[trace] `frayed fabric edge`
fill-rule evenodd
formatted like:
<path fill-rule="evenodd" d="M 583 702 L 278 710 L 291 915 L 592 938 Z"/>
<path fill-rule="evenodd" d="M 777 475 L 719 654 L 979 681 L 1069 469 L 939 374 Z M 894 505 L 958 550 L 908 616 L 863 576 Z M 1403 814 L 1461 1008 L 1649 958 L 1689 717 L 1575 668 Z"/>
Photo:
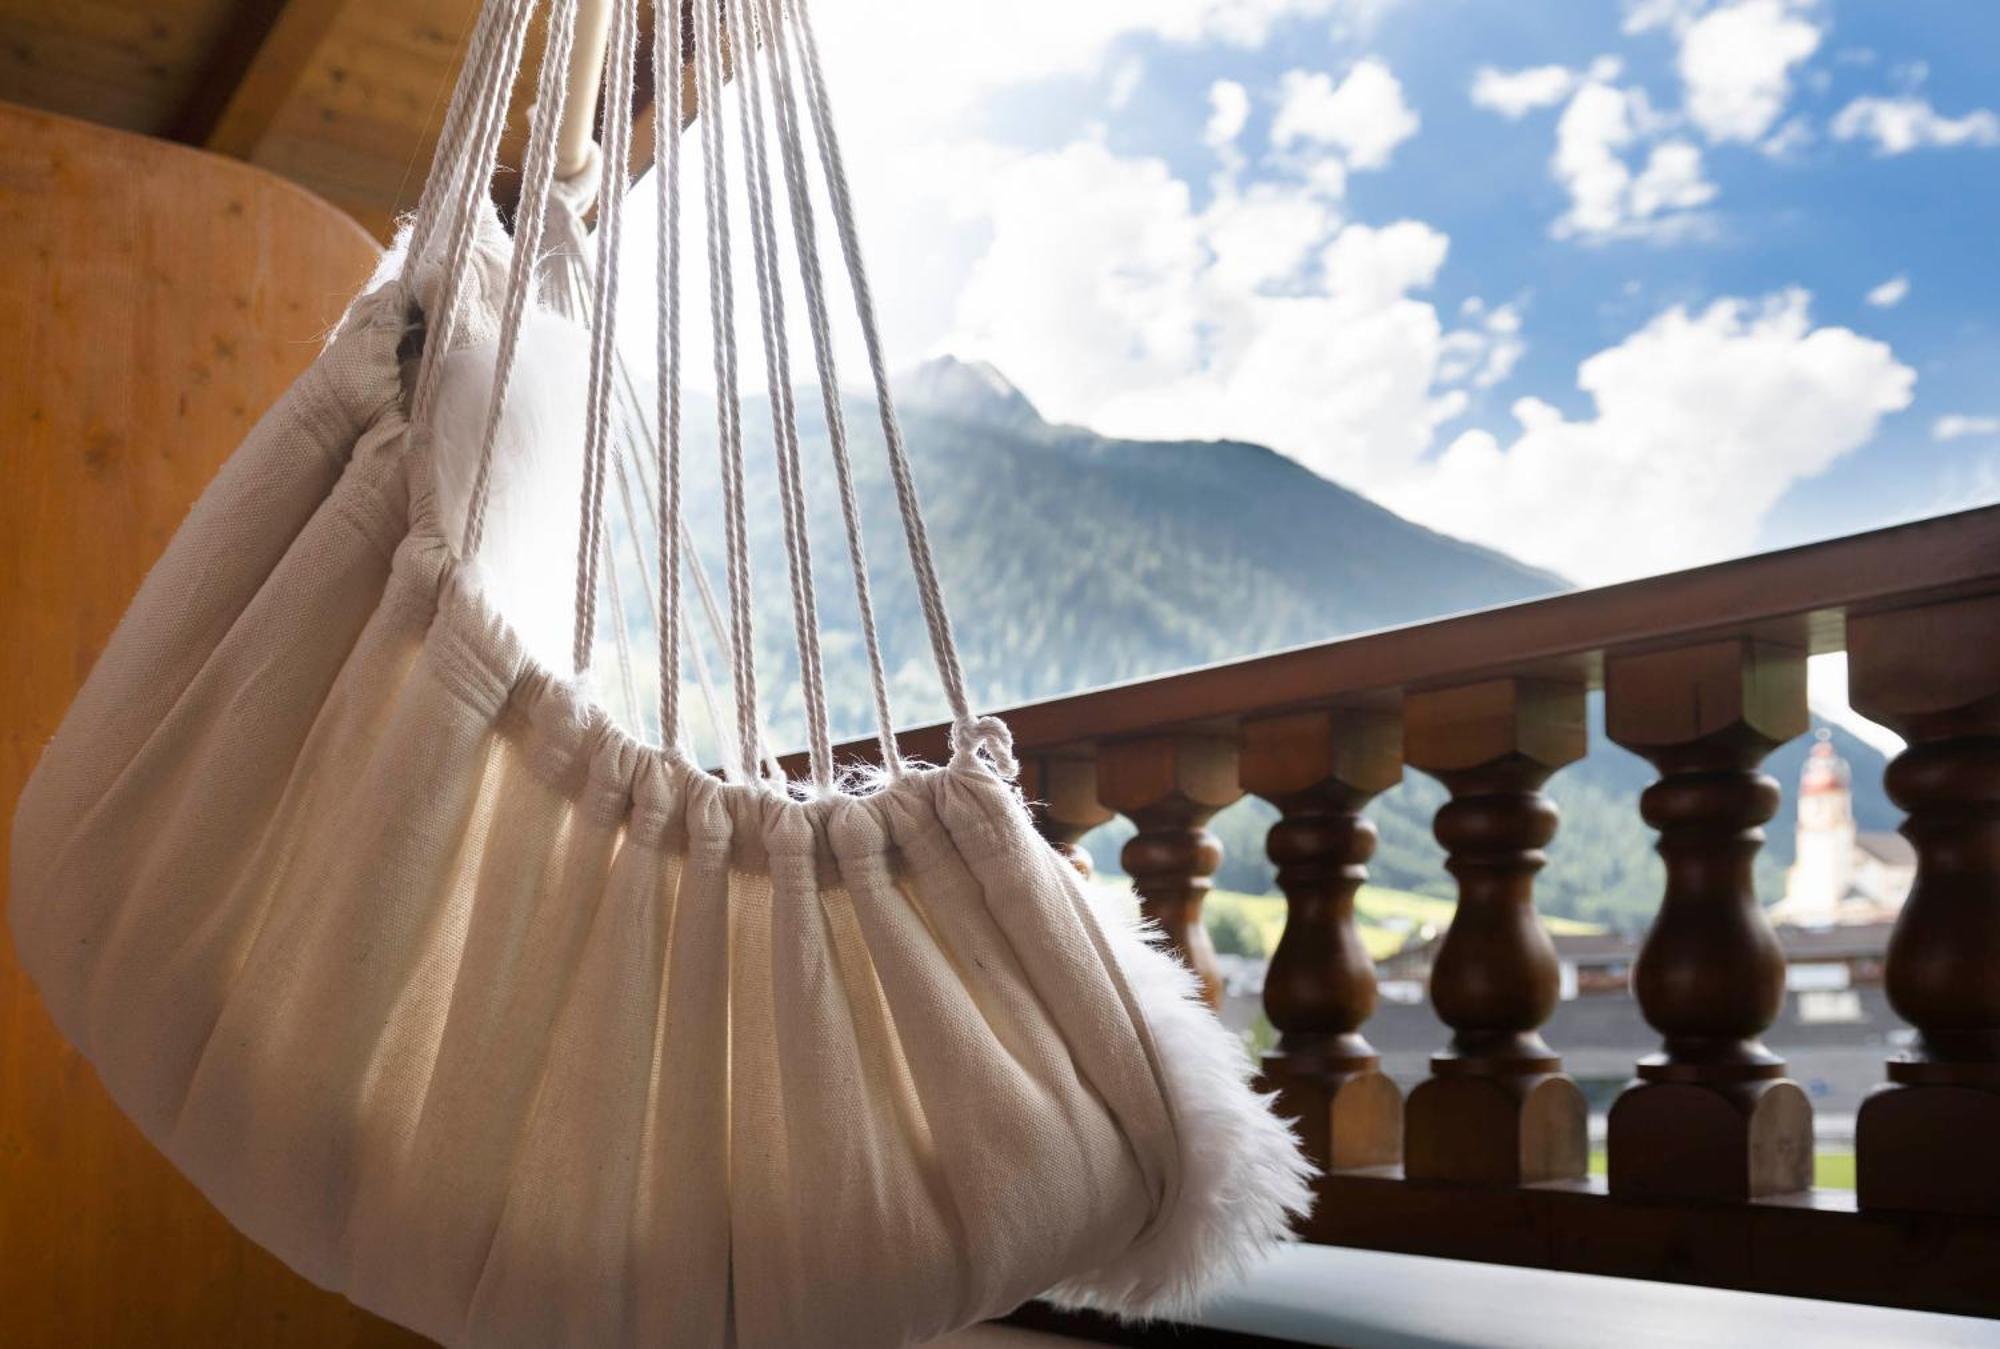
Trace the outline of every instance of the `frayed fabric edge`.
<path fill-rule="evenodd" d="M 1316 1167 L 1304 1156 L 1292 1127 L 1272 1110 L 1275 1097 L 1252 1088 L 1253 1065 L 1242 1044 L 1200 1000 L 1198 979 L 1164 948 L 1164 937 L 1150 924 L 1109 913 L 1098 903 L 1094 909 L 1159 1048 L 1161 1084 L 1174 1112 L 1181 1177 L 1177 1201 L 1134 1247 L 1088 1273 L 1058 1285 L 1043 1296 L 1054 1305 L 1142 1320 L 1190 1315 L 1275 1248 L 1294 1238 L 1293 1223 L 1310 1212 Z"/>

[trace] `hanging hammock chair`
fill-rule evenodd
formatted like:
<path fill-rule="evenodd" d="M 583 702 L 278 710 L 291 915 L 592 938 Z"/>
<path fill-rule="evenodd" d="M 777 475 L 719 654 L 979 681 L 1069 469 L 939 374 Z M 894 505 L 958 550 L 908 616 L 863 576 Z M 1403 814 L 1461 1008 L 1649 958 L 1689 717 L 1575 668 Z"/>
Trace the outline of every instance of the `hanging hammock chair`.
<path fill-rule="evenodd" d="M 486 202 L 509 95 L 540 0 L 485 0 L 418 212 L 322 354 L 233 454 L 152 571 L 41 760 L 15 814 L 11 915 L 20 955 L 55 1019 L 139 1127 L 240 1228 L 312 1281 L 447 1344 L 878 1346 L 923 1342 L 1037 1296 L 1139 1316 L 1180 1311 L 1283 1234 L 1307 1202 L 1307 1169 L 1288 1130 L 1249 1087 L 1243 1049 L 1193 997 L 1192 978 L 1129 922 L 1107 914 L 1034 828 L 1016 789 L 1006 728 L 972 712 L 894 414 L 823 71 L 804 0 L 711 0 L 657 11 L 655 70 L 696 69 L 727 585 L 712 611 L 729 692 L 707 698 L 730 732 L 721 776 L 693 759 L 681 698 L 690 538 L 682 495 L 679 125 L 659 116 L 659 398 L 647 409 L 617 363 L 619 244 L 638 0 L 611 0 L 602 198 L 586 233 L 588 192 L 554 174 L 578 0 L 550 0 L 514 236 Z M 949 763 L 923 767 L 898 755 L 867 578 L 820 261 L 809 150 L 852 286 L 923 616 L 955 731 Z M 811 774 L 800 783 L 777 777 L 758 713 L 722 88 L 732 74 Z M 778 265 L 780 205 L 789 219 L 845 524 L 881 745 L 880 773 L 859 780 L 834 765 Z M 659 632 L 658 745 L 622 730 L 593 690 L 598 591 L 610 583 L 606 490 L 630 503 Z M 568 665 L 507 602 L 553 578 L 571 630 Z M 549 541 L 549 481 L 568 482 L 561 541 Z M 619 638 L 627 707 L 636 701 L 627 638 Z"/>

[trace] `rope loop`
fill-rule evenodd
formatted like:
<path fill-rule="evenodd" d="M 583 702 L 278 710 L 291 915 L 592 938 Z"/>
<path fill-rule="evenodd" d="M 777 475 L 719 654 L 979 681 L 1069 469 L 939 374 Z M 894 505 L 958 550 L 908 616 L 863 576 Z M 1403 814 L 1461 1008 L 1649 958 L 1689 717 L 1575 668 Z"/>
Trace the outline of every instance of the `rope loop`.
<path fill-rule="evenodd" d="M 952 763 L 956 768 L 983 762 L 1002 778 L 1011 781 L 1019 776 L 1020 766 L 1013 750 L 1013 736 L 1005 723 L 998 716 L 969 716 L 953 723 L 949 736 Z"/>
<path fill-rule="evenodd" d="M 603 186 L 604 174 L 604 155 L 596 141 L 587 144 L 584 162 L 568 175 L 555 175 L 551 184 L 551 197 L 580 222 L 596 206 Z"/>

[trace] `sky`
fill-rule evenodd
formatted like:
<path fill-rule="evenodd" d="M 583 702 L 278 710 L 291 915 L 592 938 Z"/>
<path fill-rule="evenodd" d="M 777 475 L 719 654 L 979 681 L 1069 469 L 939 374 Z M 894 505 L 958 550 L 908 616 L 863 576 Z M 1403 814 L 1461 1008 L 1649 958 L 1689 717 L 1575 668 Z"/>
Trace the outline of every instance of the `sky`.
<path fill-rule="evenodd" d="M 992 362 L 1050 418 L 1117 435 L 1259 441 L 1417 521 L 1594 585 L 2000 501 L 2000 253 L 2000 5 L 1983 0 L 908 0 L 815 3 L 892 366 L 946 353 Z"/>
<path fill-rule="evenodd" d="M 944 352 L 992 361 L 1050 417 L 1118 435 L 1255 439 L 1427 525 L 1503 549 L 1587 584 L 1658 572 L 2000 500 L 2000 252 L 2000 5 L 1977 0 L 1023 0 L 999 6 L 959 0 L 822 1 L 814 7 L 851 159 L 891 355 L 901 364 Z"/>

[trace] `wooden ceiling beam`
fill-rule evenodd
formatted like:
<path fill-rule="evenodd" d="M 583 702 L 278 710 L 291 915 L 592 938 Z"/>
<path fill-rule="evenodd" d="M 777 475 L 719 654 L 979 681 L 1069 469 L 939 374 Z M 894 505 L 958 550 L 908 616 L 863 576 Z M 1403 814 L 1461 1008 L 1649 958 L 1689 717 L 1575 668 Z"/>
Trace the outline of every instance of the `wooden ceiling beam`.
<path fill-rule="evenodd" d="M 246 161 L 252 158 L 305 75 L 349 0 L 241 0 L 234 18 L 207 63 L 204 74 L 170 134 L 172 138 Z"/>
<path fill-rule="evenodd" d="M 628 145 L 628 175 L 634 179 L 651 165 L 653 153 L 655 98 L 657 79 L 654 60 L 656 7 L 642 14 L 638 49 L 634 69 L 631 135 Z"/>

